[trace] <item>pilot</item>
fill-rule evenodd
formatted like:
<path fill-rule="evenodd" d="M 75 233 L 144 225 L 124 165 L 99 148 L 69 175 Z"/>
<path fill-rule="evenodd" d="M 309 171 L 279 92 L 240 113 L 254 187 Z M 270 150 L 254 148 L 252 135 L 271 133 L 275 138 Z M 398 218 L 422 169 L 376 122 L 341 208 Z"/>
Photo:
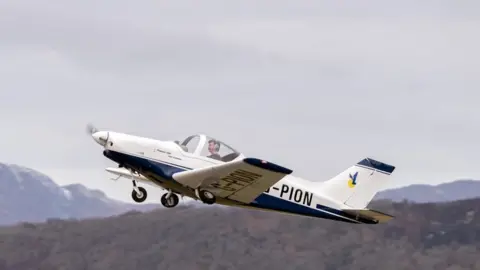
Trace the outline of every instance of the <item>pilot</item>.
<path fill-rule="evenodd" d="M 220 144 L 216 140 L 212 139 L 210 140 L 209 141 L 208 149 L 210 153 L 211 154 L 207 157 L 214 159 L 219 160 L 221 160 L 221 156 L 218 153 L 218 152 L 220 148 Z"/>

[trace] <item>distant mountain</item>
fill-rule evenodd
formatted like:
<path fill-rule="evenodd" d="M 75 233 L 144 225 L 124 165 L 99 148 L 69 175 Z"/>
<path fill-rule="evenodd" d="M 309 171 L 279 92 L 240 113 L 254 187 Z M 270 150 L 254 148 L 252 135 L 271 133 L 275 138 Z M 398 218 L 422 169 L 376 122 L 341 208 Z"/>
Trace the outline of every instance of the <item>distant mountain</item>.
<path fill-rule="evenodd" d="M 60 218 L 64 219 L 73 218 L 103 217 L 120 214 L 132 210 L 145 211 L 154 209 L 160 206 L 160 204 L 131 204 L 122 202 L 108 198 L 102 191 L 89 189 L 82 185 L 78 184 L 70 185 L 62 187 L 58 185 L 47 176 L 37 171 L 17 165 L 4 164 L 0 163 L 0 224 L 9 224 L 27 221 L 34 222 L 39 221 L 43 221 L 49 218 Z"/>
<path fill-rule="evenodd" d="M 382 199 L 389 199 L 395 201 L 399 201 L 406 200 L 419 203 L 432 202 L 443 202 L 467 199 L 480 197 L 480 181 L 472 180 L 457 180 L 457 181 L 435 185 L 417 184 L 399 188 L 386 190 L 378 193 L 375 198 L 375 200 Z"/>
<path fill-rule="evenodd" d="M 0 225 L 21 222 L 42 222 L 49 218 L 67 219 L 72 218 L 81 219 L 91 217 L 105 217 L 120 214 L 131 210 L 148 211 L 157 208 L 164 208 L 159 204 L 143 204 L 127 203 L 108 198 L 102 191 L 89 189 L 80 184 L 60 186 L 47 176 L 37 171 L 22 166 L 0 163 Z M 461 180 L 436 186 L 426 185 L 415 185 L 383 191 L 377 194 L 374 200 L 387 199 L 395 201 L 409 200 L 415 202 L 441 202 L 480 197 L 480 181 L 466 180 Z"/>

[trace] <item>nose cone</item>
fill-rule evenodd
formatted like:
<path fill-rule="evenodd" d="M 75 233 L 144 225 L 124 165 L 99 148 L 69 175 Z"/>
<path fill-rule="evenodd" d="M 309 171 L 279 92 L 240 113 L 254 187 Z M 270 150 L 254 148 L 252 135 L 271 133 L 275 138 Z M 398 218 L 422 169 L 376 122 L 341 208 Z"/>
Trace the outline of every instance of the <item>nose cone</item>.
<path fill-rule="evenodd" d="M 99 144 L 103 146 L 105 146 L 107 142 L 108 138 L 108 132 L 104 131 L 99 131 L 92 134 L 93 139 Z"/>

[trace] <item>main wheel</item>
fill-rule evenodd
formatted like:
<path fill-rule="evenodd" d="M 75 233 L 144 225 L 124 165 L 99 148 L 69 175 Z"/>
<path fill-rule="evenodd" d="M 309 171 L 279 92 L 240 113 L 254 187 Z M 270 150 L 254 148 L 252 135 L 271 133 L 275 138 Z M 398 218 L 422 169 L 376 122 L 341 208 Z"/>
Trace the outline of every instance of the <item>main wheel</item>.
<path fill-rule="evenodd" d="M 209 191 L 205 190 L 198 190 L 198 195 L 201 201 L 207 204 L 214 204 L 216 202 L 216 198 L 214 194 Z"/>
<path fill-rule="evenodd" d="M 137 193 L 134 188 L 134 190 L 132 190 L 132 195 L 131 193 L 132 198 L 135 202 L 140 203 L 145 201 L 147 197 L 147 192 L 145 188 L 141 187 L 137 187 L 140 192 L 141 193 Z"/>
<path fill-rule="evenodd" d="M 169 208 L 175 207 L 179 202 L 179 198 L 176 194 L 172 193 L 168 199 L 166 198 L 168 194 L 168 193 L 164 194 L 163 194 L 161 198 L 161 202 L 164 207 Z"/>

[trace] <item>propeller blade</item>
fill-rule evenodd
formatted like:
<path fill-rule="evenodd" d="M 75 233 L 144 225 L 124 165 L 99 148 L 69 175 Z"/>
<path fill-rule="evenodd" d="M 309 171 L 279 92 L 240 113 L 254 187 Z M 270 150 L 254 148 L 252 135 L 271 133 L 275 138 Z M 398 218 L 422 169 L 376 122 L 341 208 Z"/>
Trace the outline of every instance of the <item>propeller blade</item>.
<path fill-rule="evenodd" d="M 94 124 L 88 123 L 86 129 L 88 134 L 92 134 L 98 131 L 98 129 L 94 126 L 92 125 Z"/>

